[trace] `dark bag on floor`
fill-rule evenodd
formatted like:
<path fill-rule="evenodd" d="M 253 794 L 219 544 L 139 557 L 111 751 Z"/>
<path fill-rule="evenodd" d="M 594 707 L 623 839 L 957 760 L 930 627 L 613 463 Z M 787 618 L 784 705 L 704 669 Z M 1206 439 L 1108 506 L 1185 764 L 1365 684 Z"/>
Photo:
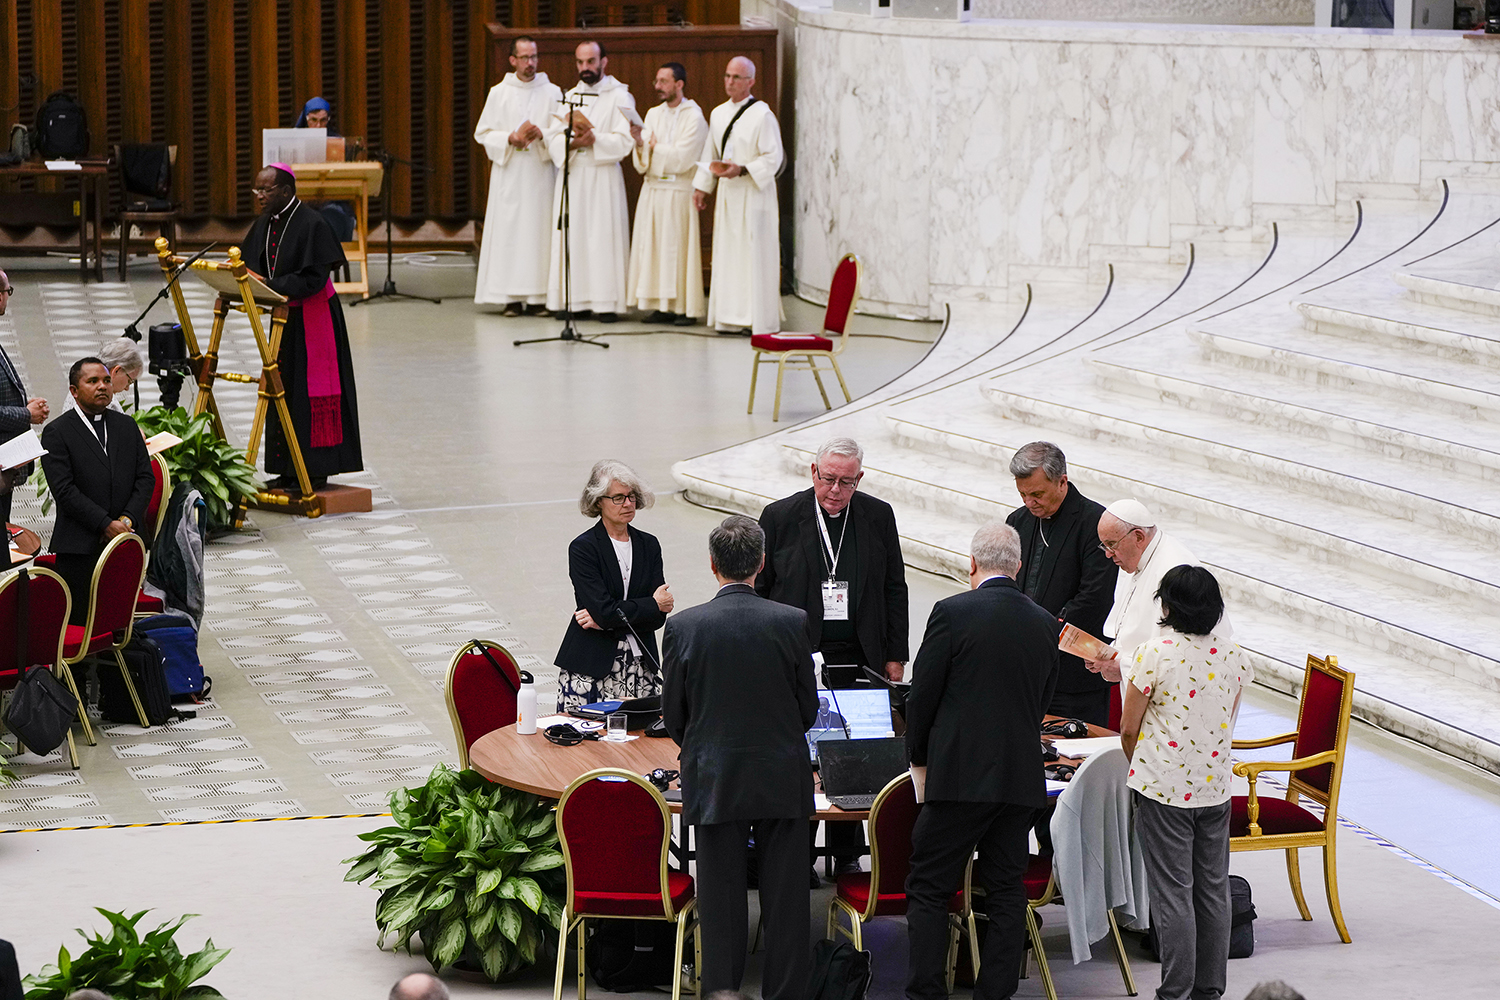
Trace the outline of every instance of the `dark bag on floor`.
<path fill-rule="evenodd" d="M 856 950 L 850 942 L 822 940 L 815 944 L 812 957 L 812 972 L 806 996 L 808 1000 L 863 1000 L 873 977 L 870 952 Z"/>
<path fill-rule="evenodd" d="M 72 94 L 65 91 L 57 91 L 48 96 L 36 113 L 36 126 L 37 148 L 45 159 L 64 159 L 75 160 L 88 155 L 90 142 L 85 110 Z"/>
<path fill-rule="evenodd" d="M 1249 957 L 1253 954 L 1255 941 L 1253 923 L 1257 915 L 1252 900 L 1251 887 L 1247 880 L 1237 875 L 1229 875 L 1231 903 L 1231 933 L 1228 957 L 1232 959 Z"/>
<path fill-rule="evenodd" d="M 198 654 L 198 636 L 190 618 L 174 614 L 160 614 L 145 618 L 135 624 L 135 634 L 148 636 L 160 649 L 163 656 L 163 666 L 169 697 L 174 699 L 206 694 L 206 680 Z"/>
<path fill-rule="evenodd" d="M 64 742 L 78 707 L 77 699 L 53 674 L 48 666 L 30 666 L 13 693 L 4 718 L 5 725 L 18 736 L 28 749 L 39 755 L 49 754 Z"/>
<path fill-rule="evenodd" d="M 122 652 L 148 720 L 152 726 L 161 725 L 178 717 L 179 713 L 171 703 L 167 687 L 161 649 L 150 637 L 134 634 Z M 139 723 L 135 708 L 113 656 L 98 660 L 98 674 L 100 694 L 100 710 L 104 719 L 118 723 Z"/>
<path fill-rule="evenodd" d="M 674 968 L 676 926 L 665 921 L 637 920 L 605 920 L 596 922 L 585 947 L 585 959 L 588 970 L 599 987 L 615 993 L 632 993 L 659 987 L 670 988 L 678 971 Z"/>

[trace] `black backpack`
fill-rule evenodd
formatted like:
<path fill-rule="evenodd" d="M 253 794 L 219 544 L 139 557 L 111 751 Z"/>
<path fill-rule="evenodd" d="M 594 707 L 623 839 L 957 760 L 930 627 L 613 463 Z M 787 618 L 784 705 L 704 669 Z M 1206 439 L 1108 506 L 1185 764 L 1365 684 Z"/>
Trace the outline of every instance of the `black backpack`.
<path fill-rule="evenodd" d="M 1254 949 L 1254 934 L 1253 923 L 1257 915 L 1253 904 L 1250 884 L 1243 877 L 1231 874 L 1229 878 L 1231 903 L 1231 933 L 1228 957 L 1234 959 L 1250 957 Z M 1159 961 L 1159 934 L 1153 918 L 1149 926 L 1145 943 L 1145 949 L 1152 960 Z"/>
<path fill-rule="evenodd" d="M 605 990 L 618 993 L 629 993 L 645 991 L 658 987 L 670 988 L 678 971 L 674 967 L 676 926 L 663 920 L 616 920 L 596 921 L 585 947 L 586 966 L 598 986 Z"/>
<path fill-rule="evenodd" d="M 65 91 L 51 93 L 38 109 L 36 116 L 36 147 L 45 159 L 77 159 L 85 156 L 89 153 L 90 139 L 85 110 L 71 94 Z"/>
<path fill-rule="evenodd" d="M 155 642 L 145 635 L 133 635 L 129 643 L 122 652 L 148 720 L 153 727 L 179 718 L 196 715 L 177 708 L 171 702 L 165 675 L 163 654 Z M 116 662 L 111 657 L 99 657 L 98 672 L 101 715 L 110 722 L 138 724 L 139 719 Z"/>
<path fill-rule="evenodd" d="M 806 996 L 808 1000 L 861 1000 L 865 997 L 872 978 L 871 956 L 869 952 L 857 950 L 848 941 L 821 940 L 815 944 L 812 957 L 812 972 Z"/>

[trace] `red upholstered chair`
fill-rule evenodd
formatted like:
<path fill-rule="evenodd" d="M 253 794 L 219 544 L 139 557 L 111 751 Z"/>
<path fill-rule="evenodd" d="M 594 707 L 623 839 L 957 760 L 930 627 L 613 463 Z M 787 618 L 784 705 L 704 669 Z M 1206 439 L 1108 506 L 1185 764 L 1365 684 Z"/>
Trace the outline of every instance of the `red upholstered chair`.
<path fill-rule="evenodd" d="M 479 738 L 497 729 L 513 724 L 517 721 L 517 694 L 520 683 L 519 669 L 513 656 L 503 647 L 490 641 L 475 639 L 467 643 L 456 652 L 449 666 L 445 688 L 445 696 L 458 747 L 461 768 L 469 768 L 469 749 Z M 505 672 L 503 677 L 481 650 L 486 650 Z"/>
<path fill-rule="evenodd" d="M 1325 884 L 1332 919 L 1343 943 L 1351 942 L 1340 908 L 1336 881 L 1335 844 L 1338 799 L 1355 682 L 1355 673 L 1339 668 L 1337 658 L 1308 656 L 1296 731 L 1260 740 L 1233 741 L 1233 749 L 1257 749 L 1292 742 L 1291 761 L 1243 762 L 1235 764 L 1234 773 L 1249 780 L 1249 795 L 1232 797 L 1230 851 L 1285 850 L 1290 885 L 1302 919 L 1310 921 L 1312 917 L 1301 888 L 1298 852 L 1301 847 L 1322 847 Z M 1290 771 L 1285 799 L 1260 796 L 1256 779 L 1265 771 Z M 1318 814 L 1297 803 L 1303 795 L 1323 808 Z"/>
<path fill-rule="evenodd" d="M 151 457 L 151 465 L 154 479 L 153 492 L 146 513 L 146 521 L 151 527 L 151 536 L 154 546 L 159 536 L 168 509 L 171 486 L 170 474 L 166 463 L 161 453 Z M 165 609 L 162 599 L 142 592 L 138 596 L 135 612 L 139 617 L 161 613 Z"/>
<path fill-rule="evenodd" d="M 110 652 L 118 665 L 134 704 L 142 728 L 149 728 L 150 724 L 121 651 L 130 641 L 134 620 L 133 615 L 145 572 L 146 552 L 144 544 L 138 535 L 127 533 L 116 536 L 107 544 L 96 565 L 89 595 L 89 612 L 85 626 L 68 625 L 64 645 L 64 662 L 70 666 L 91 655 Z M 77 601 L 83 595 L 73 595 Z"/>
<path fill-rule="evenodd" d="M 696 916 L 695 884 L 688 874 L 668 871 L 667 861 L 671 830 L 670 814 L 661 793 L 641 777 L 623 769 L 603 768 L 582 774 L 564 790 L 556 810 L 557 827 L 566 864 L 566 894 L 558 948 L 554 1000 L 561 998 L 568 934 L 577 930 L 577 980 L 579 1000 L 586 997 L 585 924 L 588 919 L 663 920 L 677 925 L 674 970 L 681 970 L 686 932 L 693 930 L 696 968 L 701 970 L 701 937 Z M 681 996 L 681 974 L 674 974 L 672 997 L 676 1000 Z"/>
<path fill-rule="evenodd" d="M 14 573 L 0 581 L 0 692 L 17 687 L 26 667 L 45 664 L 61 677 L 79 702 L 79 717 L 89 744 L 95 742 L 77 685 L 68 667 L 63 661 L 63 644 L 72 602 L 66 584 L 55 572 L 44 568 L 34 568 L 28 571 L 28 637 L 29 651 L 24 664 L 18 663 L 16 630 L 19 611 L 20 573 Z M 71 730 L 66 739 L 71 765 L 76 770 L 80 765 Z"/>
<path fill-rule="evenodd" d="M 904 915 L 907 911 L 906 880 L 910 867 L 913 828 L 921 807 L 916 801 L 909 772 L 892 779 L 880 792 L 871 807 L 868 819 L 871 863 L 871 871 L 838 875 L 835 894 L 829 905 L 826 938 L 833 939 L 836 933 L 848 937 L 856 949 L 862 949 L 862 924 L 879 916 Z M 961 930 L 968 933 L 973 968 L 978 970 L 979 956 L 970 888 L 972 858 L 964 873 L 963 883 L 950 902 L 950 941 L 947 990 L 952 991 Z M 837 919 L 840 911 L 848 917 L 849 928 L 844 928 Z"/>
<path fill-rule="evenodd" d="M 1049 1000 L 1057 1000 L 1057 994 L 1040 933 L 1040 924 L 1034 911 L 1042 906 L 1063 902 L 1053 867 L 1051 855 L 1030 855 L 1028 868 L 1022 877 L 1027 896 L 1026 925 L 1031 944 L 1031 951 L 1036 957 L 1045 994 Z M 1114 910 L 1107 910 L 1112 945 L 1128 996 L 1137 996 L 1138 992 L 1124 947 Z M 1022 978 L 1026 976 L 1027 958 L 1023 953 Z"/>
<path fill-rule="evenodd" d="M 852 399 L 836 359 L 847 345 L 850 319 L 857 305 L 862 274 L 862 263 L 854 253 L 848 253 L 841 259 L 835 270 L 829 293 L 822 334 L 786 332 L 752 335 L 751 345 L 755 352 L 747 413 L 752 413 L 759 367 L 763 364 L 776 364 L 778 371 L 773 420 L 778 422 L 784 372 L 789 364 L 794 370 L 811 370 L 827 410 L 831 406 L 818 366 L 818 358 L 827 358 L 838 380 L 847 403 Z"/>

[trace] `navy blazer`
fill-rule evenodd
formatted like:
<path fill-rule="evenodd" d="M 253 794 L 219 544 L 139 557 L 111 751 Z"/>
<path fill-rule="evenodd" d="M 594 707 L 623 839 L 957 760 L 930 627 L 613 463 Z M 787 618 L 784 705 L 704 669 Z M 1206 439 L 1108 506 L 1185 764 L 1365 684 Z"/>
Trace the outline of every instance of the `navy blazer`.
<path fill-rule="evenodd" d="M 819 712 L 805 612 L 761 598 L 748 584 L 723 586 L 713 600 L 672 615 L 664 632 L 663 718 L 668 731 L 680 747 L 684 823 L 691 825 L 765 819 L 810 817 L 814 809 L 813 781 L 806 732 Z"/>
<path fill-rule="evenodd" d="M 652 663 L 660 663 L 655 633 L 667 619 L 651 595 L 665 582 L 661 547 L 655 536 L 628 526 L 632 547 L 631 581 L 627 591 L 622 581 L 619 561 L 602 520 L 573 540 L 569 547 L 569 573 L 574 589 L 576 609 L 586 609 L 600 629 L 585 629 L 571 617 L 554 662 L 558 667 L 596 679 L 603 679 L 612 669 L 619 640 L 631 634 L 622 621 L 630 621 Z"/>
<path fill-rule="evenodd" d="M 149 547 L 153 525 L 147 523 L 146 510 L 155 487 L 148 450 L 137 424 L 131 417 L 111 409 L 103 412 L 109 443 L 108 453 L 77 411 L 66 412 L 46 425 L 40 438 L 48 453 L 40 460 L 56 506 L 56 520 L 50 542 L 50 552 L 74 554 L 98 554 L 104 547 L 103 533 L 109 522 L 128 512 L 133 521 L 135 531 Z"/>

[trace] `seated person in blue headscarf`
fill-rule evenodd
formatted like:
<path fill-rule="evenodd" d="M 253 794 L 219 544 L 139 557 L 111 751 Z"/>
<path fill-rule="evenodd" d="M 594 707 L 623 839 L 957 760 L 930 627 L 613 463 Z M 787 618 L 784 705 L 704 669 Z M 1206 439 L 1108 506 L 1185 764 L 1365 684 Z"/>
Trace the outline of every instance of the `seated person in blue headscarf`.
<path fill-rule="evenodd" d="M 324 218 L 340 242 L 353 241 L 356 222 L 356 216 L 352 203 L 343 201 L 328 201 L 320 202 L 306 201 L 306 205 L 317 210 Z M 330 103 L 320 96 L 307 100 L 294 128 L 326 128 L 328 137 L 337 137 L 341 134 L 332 125 Z"/>

